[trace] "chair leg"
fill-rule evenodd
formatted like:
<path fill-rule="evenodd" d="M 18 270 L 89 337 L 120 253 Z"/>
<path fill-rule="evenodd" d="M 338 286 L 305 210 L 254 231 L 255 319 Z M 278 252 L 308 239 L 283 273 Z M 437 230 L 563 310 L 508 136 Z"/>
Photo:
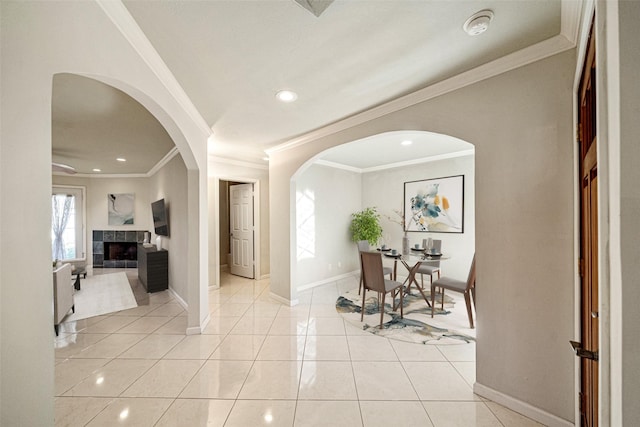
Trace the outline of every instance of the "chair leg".
<path fill-rule="evenodd" d="M 469 292 L 465 292 L 464 295 L 466 305 L 469 319 L 470 327 L 471 329 L 475 329 L 474 328 L 471 305 L 471 297 L 469 294 Z"/>
<path fill-rule="evenodd" d="M 433 319 L 434 315 L 435 297 L 435 287 L 432 283 L 431 286 L 430 290 L 431 294 L 431 316 Z"/>
<path fill-rule="evenodd" d="M 443 288 L 441 288 L 441 309 L 444 310 L 444 303 L 445 289 Z"/>
<path fill-rule="evenodd" d="M 360 277 L 359 286 L 358 295 L 360 295 L 363 285 L 363 278 L 362 273 Z"/>
<path fill-rule="evenodd" d="M 382 304 L 380 308 L 380 329 L 383 329 L 383 324 L 384 310 L 384 306 L 386 293 L 382 293 Z"/>
<path fill-rule="evenodd" d="M 363 321 L 363 317 L 365 309 L 365 308 L 366 288 L 363 288 L 362 295 L 363 297 L 361 311 L 361 322 Z"/>
<path fill-rule="evenodd" d="M 404 293 L 402 287 L 400 287 L 400 292 L 399 290 L 400 298 L 400 308 L 401 318 L 403 318 L 403 295 Z"/>
<path fill-rule="evenodd" d="M 471 290 L 473 302 L 474 307 L 477 311 L 476 296 L 475 288 L 472 288 Z"/>

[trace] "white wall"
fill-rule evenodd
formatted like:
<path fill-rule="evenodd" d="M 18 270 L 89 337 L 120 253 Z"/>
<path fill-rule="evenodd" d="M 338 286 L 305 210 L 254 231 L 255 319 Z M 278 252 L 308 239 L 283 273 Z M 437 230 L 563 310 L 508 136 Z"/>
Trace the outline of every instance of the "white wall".
<path fill-rule="evenodd" d="M 304 163 L 328 148 L 376 134 L 404 129 L 423 130 L 454 136 L 475 145 L 475 196 L 478 305 L 477 381 L 484 392 L 495 391 L 515 402 L 525 402 L 550 419 L 574 421 L 574 357 L 567 347 L 574 334 L 574 270 L 572 86 L 575 67 L 574 51 L 567 51 L 346 129 L 284 150 L 270 152 L 271 207 L 271 233 L 279 237 L 271 242 L 271 290 L 283 299 L 296 300 L 296 292 L 292 280 L 295 235 L 291 178 Z"/>
<path fill-rule="evenodd" d="M 187 259 L 188 243 L 188 226 L 187 171 L 181 156 L 177 155 L 149 179 L 149 203 L 164 198 L 169 218 L 169 237 L 161 235 L 162 243 L 162 248 L 169 251 L 169 287 L 181 297 L 184 302 L 188 302 L 189 290 L 187 285 L 188 269 Z M 153 233 L 152 244 L 157 236 Z M 148 215 L 151 222 L 151 214 L 149 210 Z"/>
<path fill-rule="evenodd" d="M 296 256 L 295 279 L 291 281 L 298 287 L 324 281 L 359 269 L 355 243 L 351 241 L 349 226 L 351 222 L 351 214 L 362 209 L 361 196 L 362 191 L 361 174 L 344 170 L 313 164 L 296 178 L 296 226 L 298 231 L 296 246 L 292 248 Z"/>
<path fill-rule="evenodd" d="M 442 240 L 443 251 L 450 255 L 452 259 L 441 262 L 442 274 L 462 280 L 466 280 L 475 249 L 475 190 L 474 157 L 469 156 L 436 161 L 415 165 L 408 165 L 403 167 L 364 173 L 362 179 L 362 207 L 375 206 L 382 217 L 383 236 L 387 244 L 401 251 L 403 232 L 401 225 L 389 220 L 388 216 L 395 220 L 399 219 L 394 210 L 401 210 L 403 205 L 404 186 L 405 182 L 457 175 L 464 175 L 464 233 L 443 233 L 409 232 L 408 236 L 412 246 L 416 243 L 422 244 L 422 240 L 429 237 Z M 398 274 L 406 275 L 405 271 L 398 270 Z"/>

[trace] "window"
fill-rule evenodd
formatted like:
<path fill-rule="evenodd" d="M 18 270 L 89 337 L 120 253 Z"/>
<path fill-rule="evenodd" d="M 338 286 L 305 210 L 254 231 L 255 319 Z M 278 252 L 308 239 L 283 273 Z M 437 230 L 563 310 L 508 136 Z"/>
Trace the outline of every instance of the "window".
<path fill-rule="evenodd" d="M 51 204 L 52 210 L 51 236 L 52 242 L 52 260 L 81 260 L 85 259 L 85 253 L 84 244 L 85 240 L 84 225 L 85 210 L 84 197 L 84 187 L 67 187 L 53 186 Z"/>

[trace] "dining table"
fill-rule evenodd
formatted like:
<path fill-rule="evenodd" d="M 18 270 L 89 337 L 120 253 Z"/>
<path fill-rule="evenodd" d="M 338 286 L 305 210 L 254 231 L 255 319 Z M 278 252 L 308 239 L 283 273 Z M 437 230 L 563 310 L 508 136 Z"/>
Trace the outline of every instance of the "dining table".
<path fill-rule="evenodd" d="M 416 288 L 422 296 L 429 307 L 431 307 L 431 304 L 424 291 L 424 287 L 419 284 L 415 277 L 420 266 L 424 263 L 443 261 L 451 259 L 451 256 L 443 254 L 431 254 L 425 253 L 423 249 L 413 249 L 407 254 L 397 253 L 393 253 L 390 251 L 382 251 L 383 255 L 387 258 L 394 260 L 393 279 L 397 281 L 397 266 L 398 260 L 407 269 L 408 275 L 403 283 L 403 287 L 406 294 L 410 293 L 413 284 Z"/>

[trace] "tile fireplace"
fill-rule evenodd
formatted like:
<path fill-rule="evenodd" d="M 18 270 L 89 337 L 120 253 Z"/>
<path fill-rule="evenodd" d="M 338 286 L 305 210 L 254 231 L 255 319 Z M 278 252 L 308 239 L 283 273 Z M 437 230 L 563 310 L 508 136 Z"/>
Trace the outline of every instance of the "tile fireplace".
<path fill-rule="evenodd" d="M 93 256 L 93 267 L 112 268 L 137 268 L 137 243 L 143 243 L 145 230 L 122 231 L 118 230 L 93 230 L 92 236 Z"/>

